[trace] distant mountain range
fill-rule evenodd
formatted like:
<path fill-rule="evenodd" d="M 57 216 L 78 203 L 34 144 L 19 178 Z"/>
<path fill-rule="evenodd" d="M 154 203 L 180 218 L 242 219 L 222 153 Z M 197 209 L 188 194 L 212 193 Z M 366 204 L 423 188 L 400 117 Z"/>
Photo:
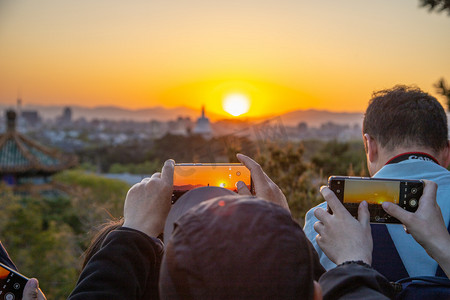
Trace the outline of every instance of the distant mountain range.
<path fill-rule="evenodd" d="M 284 124 L 290 126 L 298 125 L 300 122 L 304 122 L 308 124 L 308 126 L 317 127 L 324 123 L 330 122 L 340 124 L 347 124 L 351 125 L 356 124 L 362 124 L 364 113 L 331 112 L 331 111 L 318 110 L 298 110 L 290 112 L 280 115 Z"/>
<path fill-rule="evenodd" d="M 162 121 L 174 120 L 179 117 L 189 117 L 194 121 L 201 115 L 201 111 L 185 107 L 177 107 L 173 108 L 155 107 L 144 109 L 132 110 L 111 106 L 96 107 L 92 108 L 80 106 L 71 106 L 73 119 L 77 119 L 82 117 L 87 120 L 98 119 L 124 120 L 145 121 L 155 120 Z M 265 118 L 245 119 L 246 122 L 260 122 L 266 119 L 281 117 L 283 124 L 289 126 L 297 126 L 299 123 L 304 122 L 313 127 L 317 127 L 324 123 L 331 122 L 341 124 L 362 124 L 363 113 L 345 113 L 320 110 L 297 110 L 279 115 L 275 115 Z M 36 110 L 45 119 L 53 119 L 61 115 L 65 106 L 53 106 L 27 105 L 22 107 L 22 111 L 31 110 Z M 210 113 L 206 109 L 206 116 L 213 120 L 220 120 L 225 118 L 221 115 Z M 1 111 L 12 107 L 10 106 L 0 105 Z"/>

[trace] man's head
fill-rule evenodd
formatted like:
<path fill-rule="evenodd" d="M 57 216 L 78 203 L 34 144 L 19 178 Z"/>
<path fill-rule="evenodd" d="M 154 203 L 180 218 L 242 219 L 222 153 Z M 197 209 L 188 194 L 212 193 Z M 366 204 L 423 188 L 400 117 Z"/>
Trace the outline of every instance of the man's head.
<path fill-rule="evenodd" d="M 396 86 L 391 89 L 374 92 L 365 114 L 362 128 L 368 160 L 369 170 L 371 174 L 379 170 L 387 161 L 384 161 L 402 152 L 423 151 L 435 156 L 442 165 L 447 164 L 448 146 L 448 134 L 447 117 L 443 108 L 435 98 L 416 87 Z M 369 153 L 375 145 L 377 153 Z"/>
<path fill-rule="evenodd" d="M 162 298 L 179 299 L 265 299 L 273 298 L 292 299 L 313 299 L 316 289 L 316 297 L 320 294 L 318 284 L 314 282 L 324 270 L 320 265 L 317 254 L 313 249 L 299 225 L 293 221 L 288 211 L 279 206 L 257 198 L 241 196 L 225 196 L 206 201 L 188 211 L 177 221 L 172 235 L 167 245 L 161 268 L 160 279 L 160 293 Z"/>

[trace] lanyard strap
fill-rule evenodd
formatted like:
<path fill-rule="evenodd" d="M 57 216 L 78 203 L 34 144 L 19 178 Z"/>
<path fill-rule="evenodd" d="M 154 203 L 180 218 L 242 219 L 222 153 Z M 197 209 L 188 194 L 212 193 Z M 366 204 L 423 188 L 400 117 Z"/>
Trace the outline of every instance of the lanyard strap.
<path fill-rule="evenodd" d="M 396 156 L 390 159 L 386 164 L 386 165 L 396 163 L 407 160 L 420 160 L 433 162 L 437 164 L 439 164 L 439 163 L 436 158 L 426 153 L 420 152 L 406 152 L 408 153 L 403 153 Z"/>

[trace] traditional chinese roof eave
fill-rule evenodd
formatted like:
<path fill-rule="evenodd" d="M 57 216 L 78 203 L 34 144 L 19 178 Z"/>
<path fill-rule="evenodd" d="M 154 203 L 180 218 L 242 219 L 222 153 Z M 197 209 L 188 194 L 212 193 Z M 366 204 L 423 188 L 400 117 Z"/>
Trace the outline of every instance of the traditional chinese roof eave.
<path fill-rule="evenodd" d="M 52 174 L 74 166 L 78 165 L 78 158 L 74 155 L 67 155 L 44 146 L 28 138 L 15 130 L 9 131 L 0 136 L 0 148 L 2 148 L 8 140 L 13 140 L 21 154 L 30 162 L 25 165 L 5 166 L 0 165 L 0 174 L 15 174 L 19 175 L 34 174 Z M 55 165 L 46 165 L 40 162 L 28 149 L 32 147 L 53 159 L 56 159 L 59 163 Z"/>

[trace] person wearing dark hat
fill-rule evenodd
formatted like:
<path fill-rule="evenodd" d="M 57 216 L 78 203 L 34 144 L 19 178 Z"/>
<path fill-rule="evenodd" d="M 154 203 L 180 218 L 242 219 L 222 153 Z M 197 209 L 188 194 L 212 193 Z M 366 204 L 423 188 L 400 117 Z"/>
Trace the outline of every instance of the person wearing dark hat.
<path fill-rule="evenodd" d="M 161 267 L 159 286 L 161 299 L 312 299 L 322 294 L 317 282 L 324 271 L 312 246 L 308 241 L 301 228 L 292 218 L 288 211 L 275 204 L 250 196 L 231 195 L 218 197 L 205 201 L 186 212 L 175 223 L 175 228 L 167 244 Z"/>

